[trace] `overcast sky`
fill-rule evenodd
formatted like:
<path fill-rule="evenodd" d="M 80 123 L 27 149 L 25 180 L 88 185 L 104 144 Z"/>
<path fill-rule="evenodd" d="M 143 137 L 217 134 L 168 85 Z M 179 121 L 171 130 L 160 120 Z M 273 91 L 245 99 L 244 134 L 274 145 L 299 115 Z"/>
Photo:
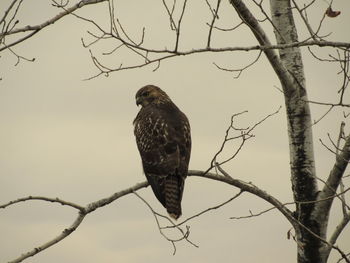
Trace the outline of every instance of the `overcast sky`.
<path fill-rule="evenodd" d="M 153 73 L 154 66 L 119 72 L 84 81 L 98 72 L 91 61 L 89 49 L 82 46 L 81 37 L 88 43 L 92 38 L 87 32 L 98 32 L 93 26 L 69 15 L 12 50 L 29 59 L 36 58 L 34 63 L 21 60 L 16 67 L 17 58 L 11 52 L 3 52 L 0 61 L 0 204 L 31 194 L 58 198 L 84 205 L 105 197 L 145 180 L 134 138 L 132 122 L 138 111 L 134 97 L 137 90 L 147 84 L 159 85 L 189 118 L 192 130 L 193 146 L 190 169 L 206 170 L 220 146 L 232 114 L 249 110 L 236 119 L 235 127 L 249 127 L 284 104 L 279 82 L 264 56 L 236 80 L 232 73 L 219 70 L 212 63 L 228 68 L 241 68 L 252 62 L 258 56 L 258 52 L 240 52 L 205 54 L 181 57 L 162 62 L 159 69 Z M 208 213 L 187 223 L 191 229 L 190 239 L 200 247 L 198 249 L 183 241 L 177 244 L 177 253 L 173 256 L 173 246 L 160 235 L 153 216 L 145 204 L 133 195 L 128 195 L 90 214 L 73 234 L 56 245 L 26 261 L 35 263 L 84 262 L 123 262 L 127 263 L 154 262 L 277 262 L 296 262 L 296 243 L 286 238 L 291 225 L 276 211 L 256 218 L 235 220 L 229 218 L 263 210 L 271 206 L 246 192 L 242 197 L 219 209 Z M 292 201 L 289 165 L 289 156 L 285 110 L 283 106 L 281 111 L 258 127 L 239 155 L 223 167 L 235 178 L 252 182 L 284 202 Z M 0 211 L 0 262 L 7 262 L 55 237 L 72 223 L 77 215 L 75 210 L 50 203 L 34 201 L 16 205 Z M 116 14 L 130 36 L 137 40 L 141 39 L 142 27 L 146 26 L 145 45 L 156 48 L 173 47 L 174 33 L 169 30 L 169 21 L 161 1 L 118 1 L 116 3 Z M 189 177 L 186 182 L 183 204 L 183 219 L 226 200 L 238 192 L 236 188 L 202 178 Z M 303 49 L 306 79 L 310 100 L 334 102 L 341 84 L 336 63 L 322 63 L 314 59 Z M 183 20 L 180 49 L 187 50 L 196 47 L 205 47 L 208 28 L 205 24 L 212 18 L 205 1 L 189 1 Z M 320 144 L 319 138 L 331 146 L 326 133 L 336 139 L 341 121 L 345 120 L 349 132 L 350 119 L 343 119 L 343 109 L 335 109 L 314 127 L 314 138 L 317 175 L 322 178 L 327 177 L 335 157 Z M 342 12 L 336 19 L 325 18 L 323 34 L 332 33 L 329 40 L 350 42 L 350 2 L 343 0 L 334 0 L 333 8 Z M 46 0 L 32 2 L 25 0 L 18 14 L 19 26 L 39 24 L 59 12 Z M 113 50 L 118 44 L 114 39 L 91 46 L 91 51 L 107 65 L 115 68 L 142 62 L 140 58 L 124 48 L 110 56 L 104 56 L 100 53 Z M 257 45 L 249 29 L 243 26 L 231 33 L 214 31 L 212 44 L 216 47 Z M 95 20 L 108 30 L 108 7 L 105 3 L 84 8 L 77 14 Z M 229 28 L 240 22 L 233 8 L 223 0 L 218 26 Z M 316 27 L 327 6 L 326 1 L 317 1 L 309 16 L 312 25 Z M 166 214 L 149 187 L 138 192 L 159 212 Z M 350 252 L 350 231 L 348 227 L 339 240 L 339 245 L 345 251 Z M 341 218 L 341 209 L 337 203 L 332 211 L 331 231 Z M 328 109 L 324 107 L 312 106 L 312 119 L 319 119 Z M 0 18 L 11 1 L 0 0 Z M 331 49 L 314 48 L 317 53 L 325 57 Z M 226 154 L 234 152 L 238 147 L 236 143 L 228 147 Z M 302 39 L 307 33 L 302 25 L 298 30 Z M 273 41 L 271 26 L 263 23 Z M 334 252 L 332 262 L 339 257 Z"/>

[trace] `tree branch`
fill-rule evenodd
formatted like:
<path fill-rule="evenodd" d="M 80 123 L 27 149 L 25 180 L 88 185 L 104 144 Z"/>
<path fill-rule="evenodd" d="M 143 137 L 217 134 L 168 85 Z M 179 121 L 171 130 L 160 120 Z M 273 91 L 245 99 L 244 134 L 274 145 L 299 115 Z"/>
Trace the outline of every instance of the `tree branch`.
<path fill-rule="evenodd" d="M 29 197 L 20 198 L 16 200 L 8 202 L 8 203 L 1 205 L 0 204 L 0 209 L 3 209 L 7 207 L 18 203 L 27 201 L 32 200 L 49 201 L 47 202 L 60 203 L 58 204 L 69 206 L 78 210 L 83 211 L 84 211 L 84 207 L 74 203 L 62 200 L 63 199 L 55 198 L 51 198 L 39 196 L 27 196 Z"/>
<path fill-rule="evenodd" d="M 198 245 L 197 245 L 188 239 L 190 233 L 189 230 L 189 226 L 186 226 L 186 231 L 184 231 L 181 227 L 180 229 L 180 224 L 176 224 L 168 217 L 160 214 L 155 211 L 154 210 L 150 204 L 136 192 L 134 192 L 135 195 L 144 203 L 145 203 L 152 213 L 155 219 L 158 229 L 160 233 L 167 241 L 171 242 L 174 250 L 173 251 L 173 255 L 177 254 L 176 253 L 176 243 L 180 241 L 185 240 L 192 245 L 198 249 Z M 178 230 L 181 234 L 181 237 L 176 239 L 168 237 L 162 230 L 167 228 L 174 228 Z M 158 217 L 165 218 L 171 225 L 171 227 L 170 226 L 166 227 L 162 227 L 159 222 Z"/>
<path fill-rule="evenodd" d="M 271 43 L 264 31 L 261 27 L 259 23 L 250 11 L 246 6 L 241 0 L 230 0 L 231 5 L 235 8 L 242 21 L 246 23 L 249 27 L 259 43 L 263 46 L 271 46 Z M 282 83 L 284 90 L 285 94 L 289 94 L 293 91 L 292 87 L 293 82 L 282 62 L 274 50 L 263 50 L 266 56 L 273 68 Z"/>
<path fill-rule="evenodd" d="M 78 216 L 75 220 L 71 226 L 63 230 L 58 236 L 44 244 L 38 247 L 37 247 L 30 251 L 21 255 L 21 256 L 13 260 L 8 262 L 9 263 L 18 263 L 23 261 L 23 260 L 33 256 L 45 250 L 55 244 L 59 242 L 68 236 L 77 229 L 82 222 L 86 215 L 87 214 L 81 213 L 80 212 Z"/>
<path fill-rule="evenodd" d="M 221 1 L 222 0 L 217 0 L 217 4 L 216 9 L 212 10 L 212 9 L 208 2 L 206 3 L 208 4 L 213 16 L 210 26 L 208 36 L 207 44 L 207 48 L 209 48 L 210 47 L 211 39 L 212 32 L 214 25 L 215 22 L 218 17 L 218 13 Z"/>
<path fill-rule="evenodd" d="M 95 4 L 108 1 L 109 0 L 81 0 L 81 1 L 69 8 L 56 15 L 56 16 L 40 24 L 33 26 L 28 25 L 28 26 L 16 29 L 10 30 L 12 31 L 0 33 L 0 37 L 5 35 L 9 35 L 18 34 L 16 33 L 31 31 L 40 30 L 56 22 L 65 16 L 77 10 L 78 9 L 91 4 Z"/>
<path fill-rule="evenodd" d="M 78 216 L 75 220 L 71 226 L 65 229 L 56 237 L 40 246 L 35 248 L 30 251 L 23 254 L 19 257 L 9 262 L 10 263 L 17 263 L 22 261 L 27 258 L 31 257 L 43 251 L 64 239 L 77 229 L 87 215 L 95 210 L 104 206 L 114 201 L 123 196 L 134 192 L 149 185 L 148 182 L 143 182 L 137 184 L 134 186 L 121 191 L 114 194 L 109 197 L 99 200 L 95 202 L 91 203 L 84 207 L 70 202 L 64 201 L 58 198 L 53 198 L 30 196 L 31 197 L 21 198 L 16 200 L 0 206 L 0 208 L 5 208 L 9 206 L 17 203 L 22 202 L 33 200 L 38 200 L 51 202 L 55 202 L 59 203 L 63 205 L 67 205 L 80 211 L 79 212 Z"/>
<path fill-rule="evenodd" d="M 286 218 L 293 226 L 297 225 L 291 211 L 286 207 L 279 201 L 274 197 L 257 187 L 251 183 L 248 183 L 238 179 L 233 178 L 227 173 L 218 165 L 217 168 L 224 175 L 220 175 L 213 173 L 205 173 L 202 171 L 194 170 L 190 170 L 188 173 L 189 176 L 198 176 L 223 182 L 234 186 L 244 191 L 248 192 L 261 198 L 276 207 Z"/>
<path fill-rule="evenodd" d="M 331 207 L 334 199 L 334 194 L 335 194 L 344 174 L 346 168 L 350 160 L 350 134 L 346 139 L 343 147 L 340 151 L 340 153 L 336 155 L 336 159 L 335 163 L 325 184 L 322 190 L 318 195 L 318 199 L 324 199 L 330 197 L 327 201 L 323 202 L 317 203 L 315 207 L 315 212 L 313 216 L 314 218 L 318 218 L 327 224 Z M 345 227 L 348 223 L 350 219 L 350 213 L 343 213 L 343 219 L 336 228 L 330 239 L 329 243 L 334 245 L 337 239 Z M 329 245 L 323 249 L 327 259 L 329 255 L 332 248 Z"/>
<path fill-rule="evenodd" d="M 0 52 L 21 42 L 29 38 L 44 28 L 56 22 L 65 16 L 72 13 L 78 9 L 91 4 L 95 4 L 107 1 L 108 0 L 81 0 L 81 1 L 71 7 L 66 9 L 57 15 L 50 19 L 38 25 L 32 26 L 29 25 L 21 28 L 14 29 L 0 33 L 0 39 L 6 36 L 24 32 L 32 31 L 31 33 L 24 37 L 19 40 L 13 42 L 1 48 L 0 47 Z"/>
<path fill-rule="evenodd" d="M 350 159 L 350 134 L 346 139 L 345 143 L 339 154 L 336 156 L 336 160 L 334 165 L 326 182 L 322 190 L 318 195 L 318 199 L 324 199 L 335 194 Z M 320 203 L 317 207 L 318 214 L 317 212 L 314 216 L 319 216 L 323 215 L 328 214 L 333 201 L 333 198 L 328 201 Z"/>
<path fill-rule="evenodd" d="M 338 238 L 348 223 L 349 223 L 350 219 L 350 213 L 346 213 L 348 214 L 343 215 L 343 217 L 341 221 L 337 226 L 330 238 L 329 241 L 330 244 L 334 245 L 336 242 Z M 329 249 L 330 251 L 331 247 L 329 247 Z M 328 251 L 328 256 L 329 254 L 329 252 Z"/>

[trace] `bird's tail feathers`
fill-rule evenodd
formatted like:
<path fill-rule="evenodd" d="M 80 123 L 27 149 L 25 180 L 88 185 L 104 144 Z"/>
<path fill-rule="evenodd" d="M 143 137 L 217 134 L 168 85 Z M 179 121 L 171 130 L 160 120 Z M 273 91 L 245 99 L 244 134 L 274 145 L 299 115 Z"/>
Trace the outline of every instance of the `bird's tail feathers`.
<path fill-rule="evenodd" d="M 174 219 L 178 219 L 181 215 L 182 214 L 181 205 L 183 183 L 178 181 L 182 179 L 178 176 L 174 175 L 168 175 L 165 180 L 165 198 L 166 208 L 169 215 Z"/>

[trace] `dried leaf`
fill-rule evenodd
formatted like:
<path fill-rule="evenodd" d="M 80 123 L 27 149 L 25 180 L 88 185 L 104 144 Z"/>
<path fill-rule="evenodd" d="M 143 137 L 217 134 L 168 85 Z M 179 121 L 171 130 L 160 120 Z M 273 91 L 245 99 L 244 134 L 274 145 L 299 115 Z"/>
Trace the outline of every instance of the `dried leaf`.
<path fill-rule="evenodd" d="M 338 14 L 339 16 L 341 12 L 339 11 L 333 11 L 331 7 L 331 6 L 327 8 L 326 13 L 326 14 L 328 17 L 332 17 L 333 18 L 338 16 Z"/>

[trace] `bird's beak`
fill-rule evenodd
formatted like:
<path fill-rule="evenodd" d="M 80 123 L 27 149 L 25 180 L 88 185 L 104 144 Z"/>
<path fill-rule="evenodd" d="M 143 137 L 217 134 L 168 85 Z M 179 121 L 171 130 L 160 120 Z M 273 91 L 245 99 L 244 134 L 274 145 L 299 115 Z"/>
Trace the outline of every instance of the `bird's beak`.
<path fill-rule="evenodd" d="M 138 97 L 136 99 L 136 104 L 138 107 L 141 103 L 141 99 L 142 98 Z"/>

